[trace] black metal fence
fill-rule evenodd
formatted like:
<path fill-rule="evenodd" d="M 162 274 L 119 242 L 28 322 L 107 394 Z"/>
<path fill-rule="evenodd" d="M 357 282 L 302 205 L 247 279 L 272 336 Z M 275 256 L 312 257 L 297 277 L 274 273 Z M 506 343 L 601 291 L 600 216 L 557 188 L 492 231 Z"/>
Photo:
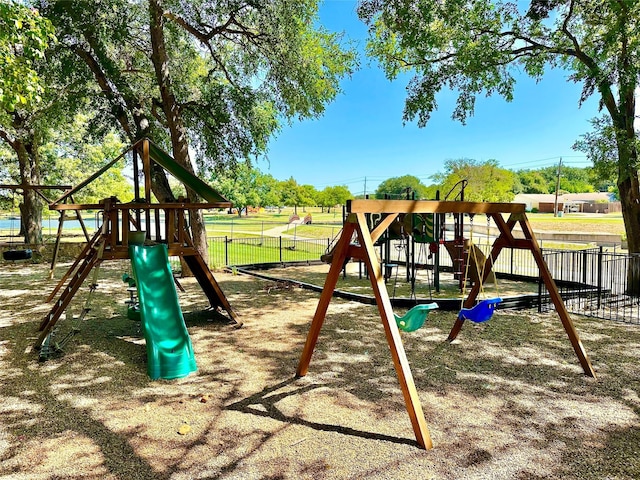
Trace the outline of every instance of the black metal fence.
<path fill-rule="evenodd" d="M 293 262 L 304 261 L 317 261 L 326 251 L 330 243 L 330 239 L 301 239 L 265 236 L 245 238 L 233 238 L 225 237 L 208 237 L 209 249 L 209 263 L 214 267 Z"/>
<path fill-rule="evenodd" d="M 574 252 L 562 251 L 544 252 L 545 259 L 558 286 L 567 308 L 571 312 L 583 315 L 635 324 L 640 324 L 640 256 L 627 254 L 607 252 L 600 248 Z M 540 309 L 544 311 L 553 309 L 545 288 L 541 284 L 540 293 Z"/>
<path fill-rule="evenodd" d="M 551 273 L 557 284 L 568 310 L 573 313 L 640 325 L 640 256 L 605 251 L 602 247 L 577 250 L 542 249 L 543 255 Z M 210 263 L 214 267 L 317 261 L 330 247 L 331 239 L 297 239 L 278 237 L 230 238 L 226 236 L 208 238 Z M 495 261 L 494 271 L 504 277 L 539 283 L 538 307 L 541 312 L 554 309 L 545 286 L 541 280 L 536 262 L 530 251 L 519 249 L 504 249 Z M 398 241 L 391 244 L 389 261 L 402 263 L 406 261 L 407 247 Z M 414 252 L 415 262 L 425 264 L 433 261 L 428 259 L 428 245 L 417 245 Z M 444 247 L 440 246 L 440 267 L 453 268 L 452 262 Z M 488 255 L 490 245 L 478 245 L 484 256 Z"/>

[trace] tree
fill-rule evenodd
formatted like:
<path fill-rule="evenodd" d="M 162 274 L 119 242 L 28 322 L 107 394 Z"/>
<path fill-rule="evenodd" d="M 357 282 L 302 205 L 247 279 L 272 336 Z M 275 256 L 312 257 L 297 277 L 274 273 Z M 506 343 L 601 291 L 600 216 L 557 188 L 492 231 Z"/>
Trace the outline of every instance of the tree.
<path fill-rule="evenodd" d="M 518 170 L 516 174 L 520 183 L 522 193 L 535 194 L 546 194 L 550 193 L 548 180 L 540 170 Z"/>
<path fill-rule="evenodd" d="M 380 183 L 375 193 L 375 198 L 385 198 L 385 195 L 395 199 L 407 199 L 407 193 L 408 191 L 410 196 L 414 192 L 416 199 L 427 199 L 427 187 L 416 177 L 412 175 L 405 175 L 403 176 L 390 178 Z"/>
<path fill-rule="evenodd" d="M 314 206 L 318 204 L 318 197 L 319 193 L 315 187 L 311 185 L 301 185 L 299 188 L 300 204 L 303 208 L 303 212 L 305 212 L 307 206 Z"/>
<path fill-rule="evenodd" d="M 45 112 L 53 106 L 48 103 L 51 97 L 42 99 L 46 96 L 45 82 L 41 77 L 42 69 L 47 65 L 44 56 L 49 43 L 55 40 L 52 27 L 49 21 L 41 17 L 38 12 L 16 2 L 11 1 L 0 3 L 0 103 L 0 140 L 10 147 L 17 160 L 17 170 L 13 176 L 15 182 L 26 185 L 40 185 L 41 171 L 39 163 L 38 147 L 42 139 Z M 27 244 L 40 244 L 42 239 L 41 203 L 35 191 L 31 189 L 24 189 L 23 200 L 20 206 L 22 231 Z"/>
<path fill-rule="evenodd" d="M 615 146 L 616 173 L 630 253 L 640 253 L 640 192 L 638 176 L 638 144 L 634 124 L 636 93 L 640 78 L 640 37 L 637 30 L 640 17 L 640 1 L 566 0 L 532 0 L 525 11 L 512 2 L 481 0 L 474 1 L 404 0 L 385 2 L 378 0 L 361 0 L 357 12 L 370 28 L 368 52 L 381 61 L 388 78 L 395 78 L 402 72 L 411 71 L 415 74 L 409 84 L 404 116 L 405 120 L 417 119 L 420 126 L 424 126 L 437 106 L 436 94 L 444 88 L 457 90 L 458 96 L 453 118 L 463 121 L 473 113 L 476 94 L 499 95 L 508 100 L 512 99 L 516 72 L 523 71 L 537 79 L 543 78 L 545 67 L 559 67 L 571 72 L 570 79 L 583 85 L 581 102 L 593 95 L 597 95 L 601 105 L 610 119 Z"/>
<path fill-rule="evenodd" d="M 203 0 L 184 2 L 157 0 L 107 0 L 98 2 L 89 9 L 80 2 L 59 2 L 40 0 L 39 4 L 47 7 L 47 14 L 61 31 L 67 46 L 75 53 L 83 68 L 89 68 L 102 91 L 102 98 L 110 107 L 103 112 L 116 121 L 131 142 L 147 135 L 161 145 L 170 145 L 174 158 L 186 168 L 195 172 L 194 163 L 199 166 L 198 175 L 205 175 L 212 170 L 230 168 L 264 152 L 269 138 L 277 132 L 281 121 L 318 116 L 339 91 L 339 80 L 353 69 L 355 53 L 342 47 L 338 36 L 317 27 L 317 0 L 294 2 L 286 0 L 244 2 Z M 154 194 L 162 201 L 172 201 L 172 194 L 163 171 L 155 171 L 152 183 Z M 192 226 L 199 249 L 204 252 L 201 221 Z"/>
<path fill-rule="evenodd" d="M 263 207 L 274 206 L 278 207 L 282 204 L 281 199 L 281 193 L 279 187 L 279 182 L 271 175 L 258 172 L 256 176 L 256 189 L 259 200 L 257 205 Z"/>
<path fill-rule="evenodd" d="M 67 124 L 66 128 L 57 130 L 51 132 L 47 142 L 40 147 L 40 161 L 43 168 L 42 181 L 46 184 L 71 185 L 77 185 L 88 177 L 90 173 L 98 170 L 109 161 L 119 156 L 125 146 L 120 138 L 114 131 L 95 137 L 90 134 L 91 116 L 85 113 L 79 113 Z M 122 160 L 74 195 L 74 200 L 79 203 L 97 203 L 106 197 L 115 196 L 125 203 L 134 199 L 133 185 L 125 179 L 122 170 L 126 163 Z"/>
<path fill-rule="evenodd" d="M 244 163 L 238 165 L 233 171 L 229 171 L 223 175 L 219 175 L 211 180 L 211 184 L 219 193 L 232 202 L 238 213 L 238 217 L 242 215 L 242 211 L 245 210 L 248 216 L 248 207 L 259 205 L 260 199 L 257 182 L 258 176 L 258 172 L 248 164 Z"/>
<path fill-rule="evenodd" d="M 300 187 L 296 180 L 292 176 L 287 180 L 279 182 L 279 189 L 281 193 L 281 199 L 284 206 L 294 206 L 294 214 L 298 215 L 297 214 L 297 208 L 301 203 L 301 194 Z"/>
<path fill-rule="evenodd" d="M 605 178 L 600 179 L 594 168 L 587 167 L 585 168 L 562 165 L 560 169 L 560 190 L 570 193 L 581 193 L 598 191 L 602 191 L 599 186 L 607 183 Z M 518 170 L 516 173 L 521 186 L 521 191 L 525 193 L 537 193 L 546 194 L 555 192 L 558 176 L 558 166 L 552 166 L 543 168 L 531 170 Z M 605 185 L 604 191 L 608 190 Z"/>
<path fill-rule="evenodd" d="M 324 188 L 319 194 L 318 198 L 320 206 L 323 207 L 323 212 L 325 207 L 327 208 L 327 212 L 330 213 L 331 208 L 340 205 L 346 204 L 347 200 L 354 198 L 347 186 L 329 186 Z"/>
<path fill-rule="evenodd" d="M 513 200 L 515 187 L 517 183 L 517 175 L 509 170 L 500 168 L 495 160 L 481 162 L 471 159 L 445 160 L 445 171 L 433 176 L 434 180 L 439 183 L 442 192 L 448 192 L 459 182 L 464 180 L 468 182 L 464 191 L 464 200 L 480 202 L 508 202 Z"/>
<path fill-rule="evenodd" d="M 31 9 L 16 1 L 11 0 L 0 3 L 0 112 L 6 114 L 14 111 L 18 108 L 26 108 L 30 105 L 40 103 L 44 87 L 37 65 L 44 57 L 45 52 L 50 42 L 55 39 L 51 23 L 46 19 L 40 16 L 38 11 Z"/>
<path fill-rule="evenodd" d="M 610 117 L 602 116 L 590 120 L 594 131 L 584 134 L 573 146 L 574 149 L 584 152 L 594 165 L 591 180 L 596 186 L 598 191 L 610 191 L 619 196 L 615 182 L 617 174 L 617 151 L 615 129 L 612 124 Z M 638 132 L 636 132 L 636 138 L 638 138 Z"/>

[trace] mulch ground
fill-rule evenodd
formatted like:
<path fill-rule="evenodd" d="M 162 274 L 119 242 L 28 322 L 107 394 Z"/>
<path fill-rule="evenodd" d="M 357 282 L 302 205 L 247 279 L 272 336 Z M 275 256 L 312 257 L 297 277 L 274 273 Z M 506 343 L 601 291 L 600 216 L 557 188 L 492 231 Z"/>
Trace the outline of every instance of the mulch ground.
<path fill-rule="evenodd" d="M 56 339 L 75 326 L 80 330 L 59 355 L 41 363 L 32 348 L 40 321 L 52 306 L 43 302 L 54 285 L 44 264 L 2 264 L 0 273 L 0 479 L 397 479 L 401 478 L 440 479 L 640 479 L 640 327 L 580 317 L 573 318 L 599 379 L 585 377 L 557 316 L 526 311 L 498 311 L 486 325 L 466 325 L 454 343 L 445 341 L 456 314 L 435 311 L 421 330 L 401 334 L 435 448 L 427 452 L 417 447 L 376 307 L 336 299 L 332 302 L 307 376 L 296 380 L 294 375 L 319 294 L 298 288 L 239 275 L 216 273 L 216 277 L 245 326 L 235 330 L 224 317 L 206 310 L 207 300 L 194 279 L 181 279 L 186 292 L 178 294 L 194 347 L 199 371 L 180 380 L 150 380 L 146 374 L 146 351 L 139 325 L 126 317 L 127 286 L 120 279 L 128 264 L 106 261 L 99 273 L 99 287 L 90 300 L 91 311 L 82 323 L 74 321 L 86 304 L 88 287 L 82 289 L 59 324 Z"/>

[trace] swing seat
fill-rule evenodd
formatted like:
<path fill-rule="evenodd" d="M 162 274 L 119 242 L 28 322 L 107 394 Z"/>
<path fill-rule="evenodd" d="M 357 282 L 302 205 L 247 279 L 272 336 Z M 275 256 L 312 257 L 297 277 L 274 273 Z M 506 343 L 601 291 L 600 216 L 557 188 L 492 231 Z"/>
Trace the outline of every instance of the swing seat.
<path fill-rule="evenodd" d="M 399 316 L 394 313 L 396 323 L 399 329 L 408 332 L 414 331 L 420 328 L 425 322 L 430 310 L 439 308 L 438 307 L 437 303 L 431 303 L 427 304 L 420 304 L 413 307 L 403 316 Z"/>
<path fill-rule="evenodd" d="M 475 323 L 480 323 L 488 321 L 492 316 L 497 305 L 503 301 L 500 297 L 493 298 L 482 300 L 472 307 L 470 308 L 462 308 L 458 315 L 458 319 L 469 320 Z"/>
<path fill-rule="evenodd" d="M 33 253 L 31 249 L 22 249 L 20 250 L 8 250 L 3 252 L 3 256 L 4 260 L 13 261 L 22 260 L 26 260 L 32 258 Z"/>

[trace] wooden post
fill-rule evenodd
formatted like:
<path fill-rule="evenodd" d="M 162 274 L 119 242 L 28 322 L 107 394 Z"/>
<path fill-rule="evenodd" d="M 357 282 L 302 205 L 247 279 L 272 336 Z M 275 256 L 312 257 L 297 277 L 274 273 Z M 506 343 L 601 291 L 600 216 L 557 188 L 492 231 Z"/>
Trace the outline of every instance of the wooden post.
<path fill-rule="evenodd" d="M 381 266 L 377 259 L 372 239 L 367 226 L 365 215 L 361 213 L 350 215 L 345 223 L 342 234 L 334 250 L 332 262 L 325 283 L 305 344 L 296 374 L 298 376 L 306 375 L 312 355 L 343 265 L 348 253 L 357 253 L 359 258 L 363 259 L 367 267 L 385 332 L 398 378 L 417 443 L 422 447 L 428 449 L 432 448 L 432 443 L 426 423 L 420 402 L 393 313 L 390 300 L 385 285 Z M 356 230 L 361 247 L 350 246 L 350 243 L 354 230 Z M 392 222 L 396 215 L 391 215 L 392 219 L 387 221 Z"/>
<path fill-rule="evenodd" d="M 543 257 L 542 253 L 525 214 L 522 215 L 519 221 L 526 239 L 530 241 L 532 253 L 540 270 L 540 274 L 543 280 L 560 319 L 583 369 L 584 373 L 588 376 L 596 378 L 596 376 L 590 361 L 564 303 L 554 280 Z"/>
<path fill-rule="evenodd" d="M 358 213 L 356 229 L 364 255 L 364 261 L 367 267 L 380 315 L 396 372 L 404 398 L 407 411 L 418 443 L 422 447 L 430 450 L 433 446 L 426 423 L 419 398 L 394 315 L 386 287 L 381 266 L 377 259 L 373 242 L 368 230 L 364 213 Z"/>
<path fill-rule="evenodd" d="M 325 280 L 324 287 L 311 324 L 295 376 L 301 377 L 306 375 L 308 371 L 309 363 L 317 342 L 320 330 L 324 322 L 328 306 L 330 302 L 347 255 L 349 244 L 355 228 L 355 223 L 347 221 L 344 225 L 342 234 L 334 249 L 333 258 L 329 272 Z"/>
<path fill-rule="evenodd" d="M 149 150 L 150 149 L 149 140 L 144 138 L 143 142 L 143 146 L 142 159 L 144 175 L 145 201 L 149 204 L 151 203 L 151 162 Z M 147 232 L 147 238 L 149 238 L 150 220 L 150 213 L 149 209 L 145 209 L 145 229 Z"/>

